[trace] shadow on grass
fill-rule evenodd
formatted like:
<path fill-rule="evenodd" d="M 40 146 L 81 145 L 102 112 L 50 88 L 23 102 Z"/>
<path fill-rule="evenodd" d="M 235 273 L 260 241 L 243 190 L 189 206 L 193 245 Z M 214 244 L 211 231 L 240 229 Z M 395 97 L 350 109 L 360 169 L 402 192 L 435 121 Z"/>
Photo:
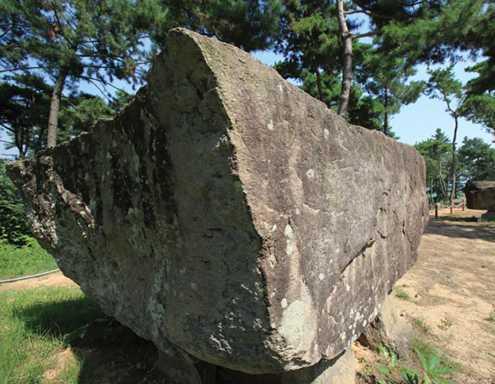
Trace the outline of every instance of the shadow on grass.
<path fill-rule="evenodd" d="M 57 337 L 63 337 L 68 334 L 97 318 L 103 316 L 97 305 L 92 301 L 84 296 L 79 298 L 70 298 L 49 302 L 37 303 L 14 309 L 14 316 L 22 320 L 29 329 L 36 333 Z"/>
<path fill-rule="evenodd" d="M 152 343 L 138 337 L 130 330 L 111 318 L 105 317 L 93 301 L 85 297 L 75 299 L 60 300 L 47 303 L 38 303 L 15 310 L 14 315 L 23 322 L 33 332 L 43 337 L 52 337 L 60 339 L 75 354 L 80 366 L 79 372 L 75 372 L 71 382 L 81 384 L 165 384 L 163 377 L 154 367 L 158 352 Z"/>
<path fill-rule="evenodd" d="M 15 309 L 14 316 L 23 322 L 28 329 L 41 337 L 53 337 L 63 341 L 64 345 L 74 354 L 79 366 L 68 378 L 58 382 L 76 384 L 170 384 L 156 367 L 159 352 L 152 343 L 139 337 L 130 330 L 112 319 L 104 316 L 93 301 L 85 297 L 60 299 L 46 302 L 38 302 Z M 322 362 L 306 369 L 281 375 L 249 375 L 217 367 L 212 370 L 206 363 L 203 373 L 202 364 L 195 365 L 201 375 L 206 374 L 209 380 L 204 383 L 227 384 L 279 384 L 283 382 L 312 382 L 338 359 L 334 361 Z"/>

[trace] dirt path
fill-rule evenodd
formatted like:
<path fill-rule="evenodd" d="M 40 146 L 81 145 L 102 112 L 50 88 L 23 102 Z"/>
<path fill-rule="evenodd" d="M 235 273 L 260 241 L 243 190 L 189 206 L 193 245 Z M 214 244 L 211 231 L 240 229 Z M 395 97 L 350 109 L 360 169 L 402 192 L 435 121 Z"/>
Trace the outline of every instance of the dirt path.
<path fill-rule="evenodd" d="M 77 284 L 70 279 L 66 277 L 60 272 L 56 272 L 48 275 L 36 278 L 9 283 L 5 283 L 0 285 L 0 291 L 16 290 L 39 287 L 64 286 L 69 286 L 77 287 Z"/>
<path fill-rule="evenodd" d="M 418 263 L 394 286 L 393 305 L 416 325 L 432 343 L 444 351 L 462 367 L 454 382 L 461 384 L 495 384 L 495 223 L 480 223 L 467 219 L 473 216 L 478 216 L 484 211 L 475 211 L 455 212 L 454 216 L 449 216 L 447 210 L 439 213 L 446 216 L 431 222 L 421 242 Z"/>

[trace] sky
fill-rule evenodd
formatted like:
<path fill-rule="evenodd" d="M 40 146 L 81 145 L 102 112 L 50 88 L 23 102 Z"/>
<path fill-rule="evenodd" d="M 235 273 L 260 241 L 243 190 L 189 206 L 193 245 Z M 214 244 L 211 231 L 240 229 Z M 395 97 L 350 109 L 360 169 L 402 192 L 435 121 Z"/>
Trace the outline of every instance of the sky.
<path fill-rule="evenodd" d="M 441 128 L 451 138 L 453 131 L 453 121 L 449 114 L 445 111 L 445 106 L 441 101 L 422 96 L 412 105 L 403 106 L 400 112 L 392 117 L 391 124 L 393 130 L 399 138 L 401 142 L 413 145 L 418 142 L 431 137 L 436 129 Z M 479 137 L 488 143 L 492 143 L 495 138 L 480 125 L 472 123 L 461 118 L 458 132 L 459 144 L 465 136 L 470 138 Z M 454 70 L 456 77 L 464 83 L 473 77 L 473 74 L 465 71 L 465 68 L 471 66 L 474 62 L 468 61 L 455 65 Z M 267 65 L 272 65 L 277 61 L 281 60 L 282 57 L 270 51 L 258 51 L 252 55 Z M 418 71 L 412 80 L 428 80 L 427 69 L 424 65 L 418 67 Z"/>

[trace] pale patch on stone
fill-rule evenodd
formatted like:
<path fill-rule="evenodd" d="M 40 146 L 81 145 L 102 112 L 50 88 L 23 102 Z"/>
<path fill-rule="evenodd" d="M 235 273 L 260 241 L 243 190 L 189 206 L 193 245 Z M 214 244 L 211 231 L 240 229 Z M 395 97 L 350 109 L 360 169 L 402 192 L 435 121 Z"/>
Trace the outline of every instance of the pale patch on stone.
<path fill-rule="evenodd" d="M 317 336 L 317 321 L 318 317 L 313 306 L 308 288 L 304 286 L 301 293 L 301 298 L 292 302 L 283 312 L 279 332 L 282 337 L 293 347 L 296 354 L 303 356 L 312 352 L 312 344 Z"/>
<path fill-rule="evenodd" d="M 315 171 L 313 169 L 309 169 L 306 173 L 307 178 L 312 179 L 313 179 L 315 175 Z"/>
<path fill-rule="evenodd" d="M 270 253 L 268 257 L 268 262 L 271 268 L 275 268 L 275 267 L 277 264 L 277 260 L 273 253 Z"/>
<path fill-rule="evenodd" d="M 284 234 L 286 238 L 286 253 L 289 257 L 290 256 L 295 252 L 297 248 L 297 244 L 293 230 L 290 224 L 287 224 L 284 230 Z"/>
<path fill-rule="evenodd" d="M 330 134 L 329 130 L 325 128 L 324 131 L 324 139 L 327 140 L 328 140 Z"/>
<path fill-rule="evenodd" d="M 310 214 L 315 216 L 319 214 L 320 213 L 320 209 L 316 209 L 305 203 L 303 205 L 304 211 L 310 213 Z"/>
<path fill-rule="evenodd" d="M 288 299 L 284 298 L 281 301 L 281 307 L 285 309 L 286 307 L 287 309 L 288 304 L 287 300 Z"/>
<path fill-rule="evenodd" d="M 267 125 L 268 130 L 273 131 L 274 129 L 273 121 L 271 119 Z"/>
<path fill-rule="evenodd" d="M 324 280 L 325 276 L 323 273 L 320 273 L 318 276 L 318 277 L 320 281 Z"/>

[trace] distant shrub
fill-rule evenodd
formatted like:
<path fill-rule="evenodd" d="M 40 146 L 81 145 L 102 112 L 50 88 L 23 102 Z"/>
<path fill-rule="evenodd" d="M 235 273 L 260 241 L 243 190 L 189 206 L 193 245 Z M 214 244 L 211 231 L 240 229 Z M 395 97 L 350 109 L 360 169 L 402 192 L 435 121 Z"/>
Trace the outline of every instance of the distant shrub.
<path fill-rule="evenodd" d="M 0 160 L 0 240 L 18 246 L 22 246 L 26 244 L 26 236 L 30 234 L 30 230 L 27 219 L 24 205 L 21 200 L 18 191 L 6 173 L 6 160 Z"/>

